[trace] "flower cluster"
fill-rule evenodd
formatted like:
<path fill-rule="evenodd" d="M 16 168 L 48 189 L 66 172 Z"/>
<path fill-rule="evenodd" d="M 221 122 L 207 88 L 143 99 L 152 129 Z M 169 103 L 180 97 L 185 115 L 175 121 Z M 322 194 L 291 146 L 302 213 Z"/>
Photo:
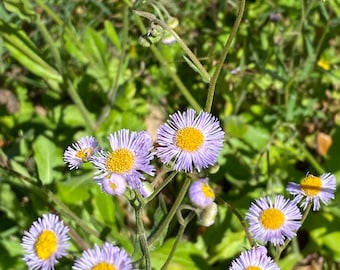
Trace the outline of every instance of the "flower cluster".
<path fill-rule="evenodd" d="M 101 188 L 105 193 L 113 195 L 123 195 L 127 187 L 136 190 L 145 197 L 149 195 L 144 186 L 145 175 L 154 176 L 155 169 L 151 162 L 155 154 L 166 165 L 172 164 L 174 170 L 188 172 L 200 171 L 213 165 L 217 162 L 217 158 L 223 144 L 224 134 L 217 119 L 209 113 L 201 112 L 197 115 L 193 109 L 189 109 L 183 113 L 178 112 L 170 116 L 170 120 L 159 128 L 156 142 L 157 148 L 153 150 L 153 143 L 150 135 L 146 131 L 136 132 L 132 132 L 126 129 L 120 130 L 109 135 L 108 140 L 111 147 L 111 151 L 106 151 L 100 148 L 98 142 L 92 137 L 82 137 L 75 143 L 67 147 L 64 154 L 64 160 L 70 169 L 79 169 L 85 161 L 90 161 L 97 170 L 94 180 Z"/>
<path fill-rule="evenodd" d="M 29 230 L 25 232 L 22 240 L 22 244 L 25 254 L 23 258 L 30 270 L 36 269 L 47 270 L 51 270 L 61 257 L 65 256 L 69 238 L 67 234 L 69 229 L 59 218 L 59 217 L 53 214 L 46 214 L 33 223 Z M 107 269 L 128 270 L 133 270 L 132 260 L 125 250 L 110 243 L 105 243 L 101 249 L 96 244 L 93 249 L 85 250 L 80 258 L 76 260 L 72 268 L 72 269 L 77 270 Z"/>

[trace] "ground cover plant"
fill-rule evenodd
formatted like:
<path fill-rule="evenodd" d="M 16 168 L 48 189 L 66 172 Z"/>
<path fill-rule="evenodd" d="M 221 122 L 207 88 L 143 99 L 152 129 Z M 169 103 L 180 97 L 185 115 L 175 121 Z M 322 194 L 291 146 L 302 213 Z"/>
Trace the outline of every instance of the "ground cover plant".
<path fill-rule="evenodd" d="M 340 51 L 340 4 L 336 0 L 288 1 L 129 1 L 81 1 L 3 0 L 0 6 L 0 269 L 143 269 L 340 269 L 339 193 L 337 186 L 340 175 L 339 153 L 340 149 Z"/>

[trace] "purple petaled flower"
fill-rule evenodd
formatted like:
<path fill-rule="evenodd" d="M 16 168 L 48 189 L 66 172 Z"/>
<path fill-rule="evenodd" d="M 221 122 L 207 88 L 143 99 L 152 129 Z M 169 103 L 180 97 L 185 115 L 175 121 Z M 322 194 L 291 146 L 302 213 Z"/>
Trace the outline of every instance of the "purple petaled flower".
<path fill-rule="evenodd" d="M 301 206 L 305 209 L 309 203 L 313 203 L 313 211 L 316 211 L 320 209 L 320 201 L 327 205 L 330 200 L 334 199 L 334 195 L 336 188 L 336 180 L 334 175 L 329 173 L 325 173 L 318 177 L 308 174 L 305 178 L 301 180 L 300 184 L 292 183 L 294 182 L 289 182 L 286 189 L 290 193 L 295 196 L 295 200 L 299 202 L 302 200 Z"/>
<path fill-rule="evenodd" d="M 132 261 L 130 257 L 125 250 L 106 242 L 100 249 L 96 244 L 93 249 L 88 249 L 83 252 L 81 257 L 76 260 L 72 268 L 74 270 L 92 270 L 96 269 L 129 270 L 133 269 Z"/>
<path fill-rule="evenodd" d="M 253 236 L 256 239 L 265 243 L 270 242 L 274 244 L 275 246 L 284 244 L 285 238 L 291 239 L 296 235 L 296 231 L 300 228 L 302 216 L 295 202 L 285 198 L 281 195 L 277 195 L 273 200 L 269 197 L 261 198 L 252 203 L 246 215 L 246 218 L 249 223 L 249 231 Z"/>
<path fill-rule="evenodd" d="M 78 141 L 74 143 L 70 146 L 68 146 L 64 153 L 64 161 L 68 166 L 71 170 L 80 168 L 84 162 L 90 160 L 92 156 L 96 154 L 100 149 L 98 143 L 95 138 L 91 136 L 86 136 L 88 137 L 81 137 Z"/>
<path fill-rule="evenodd" d="M 58 259 L 66 255 L 66 250 L 69 238 L 67 235 L 69 228 L 63 224 L 55 214 L 45 214 L 31 225 L 29 231 L 25 231 L 21 244 L 24 250 L 25 254 L 23 258 L 30 270 L 35 269 L 47 270 L 54 269 L 54 265 L 58 262 Z"/>
<path fill-rule="evenodd" d="M 151 151 L 152 147 L 152 140 L 150 135 L 146 131 L 138 132 L 131 132 L 128 130 L 124 129 L 112 134 L 108 137 L 112 151 L 108 152 L 101 151 L 90 160 L 98 170 L 97 175 L 95 178 L 98 183 L 103 187 L 103 183 L 99 182 L 105 179 L 120 179 L 121 176 L 126 180 L 130 188 L 138 190 L 144 197 L 146 195 L 142 186 L 142 180 L 145 179 L 143 173 L 154 175 L 155 168 L 150 163 L 154 156 Z"/>
<path fill-rule="evenodd" d="M 193 204 L 194 205 L 201 208 L 205 208 L 213 202 L 215 198 L 215 194 L 213 190 L 210 186 L 208 182 L 208 178 L 203 178 L 205 179 L 199 179 L 192 183 L 189 189 L 189 196 L 190 200 Z"/>
<path fill-rule="evenodd" d="M 118 196 L 123 195 L 126 190 L 127 182 L 126 184 L 126 179 L 122 176 L 118 174 L 112 174 L 105 177 L 101 177 L 101 178 L 96 177 L 95 179 L 98 185 L 101 187 L 102 191 L 108 194 Z"/>
<path fill-rule="evenodd" d="M 249 269 L 264 270 L 278 270 L 280 269 L 276 263 L 275 263 L 271 257 L 267 256 L 267 251 L 265 247 L 259 246 L 261 247 L 256 247 L 251 249 L 247 251 L 242 252 L 240 256 L 234 260 L 233 259 L 232 264 L 229 270 L 245 270 Z"/>
<path fill-rule="evenodd" d="M 224 134 L 217 119 L 209 113 L 201 111 L 196 117 L 196 112 L 192 109 L 188 109 L 185 113 L 178 112 L 170 116 L 170 120 L 159 128 L 157 135 L 157 155 L 165 165 L 174 162 L 174 169 L 178 171 L 193 172 L 195 168 L 199 172 L 202 168 L 206 168 L 216 163 L 219 152 L 223 146 Z"/>

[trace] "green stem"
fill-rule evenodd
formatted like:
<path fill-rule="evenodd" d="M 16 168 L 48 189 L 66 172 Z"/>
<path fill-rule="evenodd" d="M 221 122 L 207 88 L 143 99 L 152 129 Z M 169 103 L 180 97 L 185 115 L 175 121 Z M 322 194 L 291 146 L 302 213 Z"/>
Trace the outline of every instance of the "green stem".
<path fill-rule="evenodd" d="M 302 143 L 297 139 L 295 143 L 297 144 L 299 148 L 303 151 L 303 153 L 307 159 L 314 168 L 318 174 L 320 174 L 324 173 L 325 170 L 322 167 L 314 157 L 308 150 L 303 143 Z"/>
<path fill-rule="evenodd" d="M 176 237 L 175 242 L 172 247 L 169 255 L 167 259 L 161 268 L 161 270 L 166 270 L 168 267 L 174 255 L 178 245 L 180 241 L 181 240 L 185 230 L 190 221 L 192 220 L 195 215 L 195 212 L 190 212 L 188 216 L 183 220 L 183 223 L 181 223 L 178 233 Z"/>
<path fill-rule="evenodd" d="M 188 178 L 186 178 L 182 187 L 174 203 L 166 217 L 155 233 L 149 237 L 148 241 L 148 245 L 151 246 L 168 227 L 170 223 L 175 215 L 177 210 L 182 202 L 191 183 L 191 180 Z"/>
<path fill-rule="evenodd" d="M 155 46 L 151 46 L 150 48 L 152 52 L 162 66 L 165 70 L 168 75 L 170 76 L 190 105 L 193 108 L 197 111 L 201 111 L 201 106 L 197 103 L 196 99 L 192 96 L 190 92 L 186 87 L 178 76 L 173 70 L 167 63 L 167 60 L 166 60 Z M 142 30 L 140 31 L 145 32 L 146 30 L 144 26 L 140 17 L 139 16 L 135 16 L 138 27 Z"/>
<path fill-rule="evenodd" d="M 149 203 L 151 201 L 165 188 L 172 179 L 176 176 L 178 172 L 177 171 L 173 171 L 163 182 L 150 196 L 146 198 L 146 200 L 145 204 Z"/>
<path fill-rule="evenodd" d="M 208 92 L 205 108 L 205 112 L 210 112 L 212 106 L 214 94 L 217 82 L 219 76 L 226 58 L 232 42 L 238 30 L 244 13 L 246 0 L 241 0 L 239 9 L 238 14 L 231 30 L 231 32 L 227 40 L 222 53 L 210 82 Z"/>
<path fill-rule="evenodd" d="M 249 242 L 250 246 L 254 246 L 255 244 L 255 242 L 251 236 L 248 230 L 248 227 L 245 221 L 242 216 L 238 211 L 238 210 L 233 207 L 228 203 L 221 198 L 222 197 L 216 196 L 216 202 L 228 208 L 231 212 L 233 214 L 237 217 L 243 228 L 245 232 L 247 238 Z"/>
<path fill-rule="evenodd" d="M 203 80 L 209 82 L 210 80 L 210 76 L 209 74 L 203 66 L 195 55 L 186 44 L 178 35 L 174 30 L 165 23 L 152 14 L 148 12 L 141 11 L 135 10 L 134 12 L 138 15 L 146 18 L 150 20 L 151 21 L 155 22 L 161 26 L 166 30 L 172 34 L 175 38 L 177 42 L 188 56 L 190 59 L 198 69 L 203 77 Z"/>
<path fill-rule="evenodd" d="M 148 245 L 146 237 L 144 225 L 142 220 L 143 206 L 142 202 L 139 202 L 139 205 L 135 207 L 135 211 L 137 228 L 137 234 L 140 241 L 141 246 L 143 254 L 145 261 L 145 269 L 147 270 L 151 270 L 151 266 L 150 255 L 148 247 Z"/>
<path fill-rule="evenodd" d="M 282 253 L 291 241 L 290 239 L 286 239 L 286 240 L 283 246 L 278 246 L 277 245 L 276 250 L 275 259 L 274 257 L 275 262 L 278 262 Z M 312 206 L 312 202 L 309 202 L 303 215 L 301 221 L 301 226 L 302 226 L 310 211 Z"/>

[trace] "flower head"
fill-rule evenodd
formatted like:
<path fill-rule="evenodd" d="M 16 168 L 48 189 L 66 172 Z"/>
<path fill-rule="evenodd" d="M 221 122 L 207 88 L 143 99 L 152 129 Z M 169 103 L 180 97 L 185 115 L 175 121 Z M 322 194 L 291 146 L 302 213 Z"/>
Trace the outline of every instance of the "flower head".
<path fill-rule="evenodd" d="M 287 186 L 287 191 L 296 197 L 295 198 L 296 201 L 302 201 L 301 206 L 305 209 L 309 203 L 313 203 L 313 211 L 316 211 L 320 209 L 320 201 L 327 205 L 330 200 L 334 198 L 334 193 L 336 189 L 336 180 L 334 175 L 329 173 L 325 173 L 318 177 L 309 174 L 301 180 L 300 184 L 292 183 L 294 182 L 289 182 Z"/>
<path fill-rule="evenodd" d="M 199 179 L 192 183 L 189 189 L 189 197 L 191 202 L 196 206 L 201 208 L 205 208 L 206 207 L 213 202 L 215 198 L 215 194 L 213 190 L 209 185 L 208 181 L 208 177 L 203 179 Z"/>
<path fill-rule="evenodd" d="M 170 116 L 170 120 L 159 128 L 157 136 L 157 154 L 163 163 L 168 164 L 172 161 L 174 162 L 174 169 L 178 171 L 193 172 L 195 168 L 199 172 L 202 168 L 206 168 L 216 163 L 219 152 L 223 145 L 224 133 L 221 128 L 218 120 L 210 114 L 202 111 L 196 116 L 196 112 L 192 109 L 188 109 L 185 113 L 178 112 Z"/>
<path fill-rule="evenodd" d="M 106 242 L 100 249 L 96 244 L 93 249 L 88 249 L 83 252 L 81 257 L 76 260 L 72 268 L 74 270 L 132 270 L 133 268 L 132 261 L 130 257 L 125 250 Z"/>
<path fill-rule="evenodd" d="M 95 138 L 91 136 L 86 136 L 88 137 L 81 137 L 78 141 L 74 143 L 70 146 L 68 146 L 64 153 L 64 161 L 68 166 L 71 170 L 80 168 L 85 161 L 87 161 L 95 154 L 100 150 L 98 143 Z"/>
<path fill-rule="evenodd" d="M 102 190 L 104 192 L 108 194 L 113 195 L 119 196 L 125 193 L 127 182 L 126 184 L 126 179 L 122 176 L 118 174 L 112 174 L 104 177 L 95 178 L 96 182 L 98 183 Z"/>
<path fill-rule="evenodd" d="M 261 198 L 252 203 L 246 215 L 246 218 L 250 225 L 249 230 L 253 237 L 265 243 L 270 242 L 274 244 L 275 246 L 284 244 L 285 238 L 291 239 L 296 235 L 296 231 L 300 228 L 302 216 L 295 202 L 285 198 L 281 195 L 277 195 L 273 200 L 269 197 Z"/>
<path fill-rule="evenodd" d="M 130 188 L 135 189 L 141 192 L 144 197 L 142 186 L 142 180 L 145 179 L 143 173 L 146 173 L 150 175 L 154 175 L 154 167 L 150 163 L 153 157 L 153 153 L 151 152 L 152 146 L 152 140 L 150 135 L 146 131 L 138 132 L 131 132 L 128 130 L 124 129 L 112 134 L 108 137 L 112 151 L 108 152 L 101 151 L 90 160 L 98 170 L 96 179 L 117 179 L 123 177 L 127 182 Z"/>
<path fill-rule="evenodd" d="M 272 258 L 267 256 L 267 251 L 265 247 L 261 246 L 260 247 L 256 247 L 251 249 L 247 251 L 242 252 L 240 256 L 234 260 L 233 259 L 232 264 L 229 270 L 278 270 L 280 269 L 276 263 L 274 262 Z"/>
<path fill-rule="evenodd" d="M 55 214 L 45 214 L 31 225 L 29 231 L 25 231 L 21 244 L 25 252 L 24 259 L 29 269 L 38 269 L 45 270 L 54 269 L 54 266 L 62 256 L 66 255 L 66 250 L 68 238 L 67 233 L 69 229 L 63 223 Z"/>

